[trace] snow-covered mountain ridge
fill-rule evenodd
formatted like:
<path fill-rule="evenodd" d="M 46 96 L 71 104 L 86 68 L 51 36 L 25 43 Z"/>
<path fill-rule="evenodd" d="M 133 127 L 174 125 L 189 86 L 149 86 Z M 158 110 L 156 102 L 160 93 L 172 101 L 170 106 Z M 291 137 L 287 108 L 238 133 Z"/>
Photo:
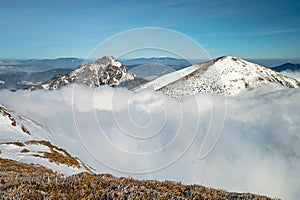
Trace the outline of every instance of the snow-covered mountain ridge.
<path fill-rule="evenodd" d="M 16 160 L 25 163 L 30 163 L 39 164 L 66 175 L 70 175 L 87 171 L 92 171 L 91 169 L 77 158 L 73 157 L 65 150 L 54 145 L 50 141 L 50 134 L 55 134 L 45 126 L 39 123 L 17 114 L 0 105 L 0 158 Z"/>
<path fill-rule="evenodd" d="M 138 89 L 151 86 L 156 90 L 160 90 L 166 94 L 173 97 L 184 96 L 189 96 L 201 92 L 210 92 L 223 93 L 226 95 L 235 95 L 246 89 L 254 88 L 264 84 L 276 84 L 291 88 L 300 88 L 300 83 L 296 79 L 283 75 L 266 67 L 249 62 L 236 57 L 229 56 L 225 56 L 206 62 L 194 65 L 172 73 L 157 78 L 135 89 Z"/>
<path fill-rule="evenodd" d="M 41 89 L 54 90 L 73 83 L 77 83 L 87 85 L 91 87 L 98 87 L 102 85 L 126 87 L 135 90 L 142 88 L 151 86 L 155 90 L 159 90 L 169 96 L 175 97 L 182 96 L 188 96 L 203 92 L 223 93 L 226 95 L 235 95 L 247 89 L 251 89 L 266 84 L 275 84 L 291 88 L 300 88 L 300 82 L 293 78 L 286 76 L 266 67 L 240 59 L 240 58 L 229 56 L 224 56 L 207 62 L 196 64 L 174 72 L 159 77 L 149 82 L 141 80 L 124 65 L 111 56 L 104 56 L 95 62 L 81 65 L 76 69 L 65 75 L 58 75 L 46 82 L 37 86 L 33 86 L 30 90 Z"/>
<path fill-rule="evenodd" d="M 89 63 L 80 65 L 76 69 L 65 75 L 57 75 L 50 80 L 37 86 L 32 87 L 31 90 L 38 89 L 44 89 L 51 90 L 58 89 L 66 85 L 73 83 L 78 83 L 87 85 L 91 87 L 98 87 L 101 85 L 116 86 L 123 82 L 134 79 L 135 75 L 129 71 L 127 67 L 121 63 L 111 56 L 104 56 L 96 61 L 95 63 Z"/>

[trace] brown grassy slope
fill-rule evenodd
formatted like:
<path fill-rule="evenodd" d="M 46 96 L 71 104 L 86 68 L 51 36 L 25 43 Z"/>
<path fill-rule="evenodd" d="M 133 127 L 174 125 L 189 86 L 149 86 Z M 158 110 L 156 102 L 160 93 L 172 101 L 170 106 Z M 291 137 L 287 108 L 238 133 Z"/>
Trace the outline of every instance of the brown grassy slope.
<path fill-rule="evenodd" d="M 26 145 L 31 144 L 40 145 L 38 144 L 43 145 L 49 147 L 49 148 L 51 152 L 46 152 L 42 153 L 45 155 L 39 157 L 46 158 L 51 162 L 54 162 L 60 164 L 66 164 L 66 165 L 75 167 L 80 168 L 80 163 L 73 157 L 64 149 L 53 145 L 48 141 L 43 141 L 45 140 L 40 141 L 33 140 L 25 142 Z M 36 156 L 38 156 L 37 154 Z"/>
<path fill-rule="evenodd" d="M 270 199 L 270 198 L 247 193 L 242 194 L 238 193 L 232 193 L 222 190 L 218 190 L 197 185 L 183 185 L 179 183 L 167 181 L 163 182 L 157 181 L 140 181 L 129 178 L 116 178 L 109 174 L 98 175 L 87 173 L 82 173 L 66 178 L 42 166 L 30 164 L 22 164 L 15 161 L 0 158 L 0 196 L 5 199 Z"/>
<path fill-rule="evenodd" d="M 24 148 L 19 152 L 22 153 L 32 153 L 32 156 L 47 159 L 50 161 L 48 162 L 53 162 L 59 165 L 60 164 L 64 164 L 68 166 L 73 167 L 79 168 L 84 167 L 87 171 L 91 171 L 91 168 L 83 163 L 82 163 L 77 159 L 76 158 L 71 156 L 66 150 L 53 145 L 48 141 L 41 140 L 41 141 L 34 140 L 30 140 L 30 141 L 23 142 L 25 143 L 19 141 L 9 142 L 0 143 L 1 146 L 2 144 L 9 145 L 13 145 Z M 37 151 L 29 152 L 31 151 L 26 148 L 27 145 L 41 145 L 49 148 L 50 152 L 46 151 L 41 151 L 35 152 Z"/>

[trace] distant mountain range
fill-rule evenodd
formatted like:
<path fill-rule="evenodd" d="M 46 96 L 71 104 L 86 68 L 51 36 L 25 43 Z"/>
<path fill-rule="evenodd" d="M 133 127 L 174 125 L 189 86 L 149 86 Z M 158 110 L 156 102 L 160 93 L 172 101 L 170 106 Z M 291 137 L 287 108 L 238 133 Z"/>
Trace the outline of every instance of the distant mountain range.
<path fill-rule="evenodd" d="M 300 64 L 285 63 L 285 64 L 270 68 L 278 72 L 287 71 L 300 71 Z"/>
<path fill-rule="evenodd" d="M 20 60 L 0 61 L 0 89 L 6 88 L 12 90 L 25 89 L 29 88 L 33 89 L 49 87 L 50 89 L 59 88 L 63 85 L 66 85 L 73 82 L 77 82 L 87 84 L 91 86 L 98 86 L 104 84 L 125 87 L 132 89 L 143 83 L 143 84 L 149 81 L 148 85 L 154 84 L 154 83 L 166 78 L 164 75 L 170 76 L 171 73 L 185 69 L 183 74 L 190 70 L 191 63 L 184 59 L 180 59 L 164 57 L 156 57 L 152 58 L 140 58 L 120 61 L 123 67 L 121 71 L 113 71 L 118 76 L 124 72 L 130 73 L 133 78 L 132 80 L 120 80 L 120 77 L 115 77 L 113 78 L 116 80 L 108 80 L 106 76 L 112 77 L 115 75 L 111 74 L 111 69 L 119 69 L 117 68 L 107 68 L 105 74 L 103 70 L 97 71 L 97 67 L 94 67 L 93 70 L 86 70 L 89 68 L 83 66 L 91 66 L 93 62 L 78 58 L 65 58 L 37 60 L 33 59 L 29 60 Z M 289 71 L 300 71 L 300 64 L 287 63 L 270 69 L 274 70 L 278 72 Z M 244 82 L 245 86 L 236 86 L 242 88 L 247 87 L 251 87 L 249 83 Z M 237 66 L 236 63 L 230 63 L 233 65 L 230 68 L 237 70 Z M 81 75 L 79 68 L 84 71 L 85 75 Z M 103 62 L 98 60 L 93 64 Z M 195 65 L 193 66 L 199 66 L 199 70 L 203 64 L 199 65 Z M 92 73 L 96 76 L 92 78 Z M 285 81 L 282 85 L 286 85 Z M 76 77 L 81 76 L 85 78 Z M 241 69 L 238 73 L 242 72 Z M 247 62 L 242 60 L 241 62 Z M 236 77 L 239 74 L 235 74 Z"/>
<path fill-rule="evenodd" d="M 58 74 L 65 74 L 71 71 L 79 65 L 86 61 L 84 59 L 76 58 L 60 58 L 58 59 L 48 59 L 38 60 L 34 59 L 26 60 L 4 60 L 0 61 L 0 80 L 4 81 L 4 84 L 0 84 L 0 89 L 3 88 L 14 90 L 22 89 L 27 88 L 31 86 L 39 84 L 48 80 L 54 76 Z"/>
<path fill-rule="evenodd" d="M 155 57 L 151 58 L 139 58 L 135 59 L 119 60 L 125 65 L 134 73 L 139 77 L 149 80 L 153 79 L 158 77 L 184 68 L 192 65 L 190 62 L 184 59 L 171 58 L 167 57 Z"/>
<path fill-rule="evenodd" d="M 3 86 L 7 89 L 15 90 L 20 89 L 25 89 L 32 86 L 39 84 L 48 80 L 58 74 L 65 74 L 73 70 L 69 68 L 55 68 L 57 69 L 52 69 L 44 71 L 36 72 L 30 72 L 18 71 L 14 72 L 0 73 L 0 79 L 4 82 Z"/>
<path fill-rule="evenodd" d="M 168 57 L 154 57 L 150 58 L 144 58 L 128 59 L 120 60 L 124 65 L 128 66 L 129 69 L 131 69 L 139 65 L 152 64 L 160 64 L 168 66 L 178 70 L 191 65 L 191 63 L 185 59 L 172 58 Z"/>
<path fill-rule="evenodd" d="M 17 69 L 21 70 L 25 68 L 26 68 L 27 71 L 33 71 L 37 70 L 39 71 L 52 69 L 57 68 L 74 68 L 86 61 L 85 60 L 80 58 L 59 58 L 57 59 L 38 59 L 18 60 L 0 60 L 0 63 L 1 69 L 6 69 L 3 67 L 10 67 L 12 70 L 17 68 Z"/>

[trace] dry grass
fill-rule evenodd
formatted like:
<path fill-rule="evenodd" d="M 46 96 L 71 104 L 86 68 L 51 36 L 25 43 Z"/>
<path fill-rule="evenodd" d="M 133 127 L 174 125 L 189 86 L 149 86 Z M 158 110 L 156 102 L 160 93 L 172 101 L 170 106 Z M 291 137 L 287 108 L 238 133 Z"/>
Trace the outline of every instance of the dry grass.
<path fill-rule="evenodd" d="M 75 158 L 70 155 L 66 150 L 53 145 L 48 141 L 43 141 L 45 140 L 40 141 L 34 140 L 29 140 L 31 141 L 27 141 L 24 143 L 18 141 L 12 142 L 6 142 L 2 144 L 13 145 L 15 145 L 19 147 L 25 147 L 19 152 L 24 153 L 28 153 L 31 151 L 27 149 L 26 150 L 26 145 L 41 145 L 46 146 L 49 148 L 50 152 L 38 151 L 40 152 L 33 152 L 32 156 L 48 159 L 51 162 L 53 162 L 57 164 L 64 164 L 68 166 L 79 168 L 81 167 L 81 165 L 79 161 Z M 85 169 L 89 171 L 90 171 L 91 168 L 83 164 L 82 164 Z"/>
<path fill-rule="evenodd" d="M 54 162 L 58 164 L 64 164 L 66 165 L 75 167 L 80 168 L 80 164 L 77 159 L 76 159 L 69 154 L 65 149 L 57 147 L 53 145 L 48 141 L 39 141 L 33 140 L 25 142 L 26 145 L 31 144 L 48 146 L 51 152 L 43 152 L 43 155 L 34 155 L 38 157 L 47 158 L 50 162 Z"/>
<path fill-rule="evenodd" d="M 2 144 L 4 144 L 11 145 L 9 144 L 15 145 L 21 147 L 25 146 L 25 144 L 21 142 L 17 141 L 13 142 L 6 142 Z"/>
<path fill-rule="evenodd" d="M 0 196 L 4 198 L 19 199 L 271 199 L 264 196 L 260 196 L 248 193 L 243 194 L 239 193 L 232 193 L 222 190 L 218 190 L 198 185 L 182 185 L 184 184 L 168 181 L 163 182 L 155 181 L 140 181 L 129 178 L 116 178 L 109 174 L 101 174 L 97 175 L 88 173 L 82 173 L 66 178 L 57 173 L 38 165 L 21 164 L 15 161 L 0 159 Z"/>

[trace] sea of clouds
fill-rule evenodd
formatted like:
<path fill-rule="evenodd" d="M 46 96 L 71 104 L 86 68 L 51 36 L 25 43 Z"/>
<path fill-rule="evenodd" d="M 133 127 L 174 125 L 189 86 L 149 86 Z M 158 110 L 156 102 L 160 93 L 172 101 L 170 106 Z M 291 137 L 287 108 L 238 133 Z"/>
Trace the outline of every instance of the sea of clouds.
<path fill-rule="evenodd" d="M 77 85 L 72 85 L 56 91 L 49 91 L 39 90 L 31 92 L 23 91 L 12 92 L 4 90 L 0 92 L 0 103 L 17 112 L 44 124 L 53 130 L 51 141 L 55 144 L 66 149 L 100 173 L 108 172 L 118 176 L 128 176 L 140 179 L 172 180 L 187 183 L 195 183 L 231 191 L 258 193 L 285 199 L 297 199 L 300 195 L 300 103 L 300 89 L 285 89 L 272 86 L 258 88 L 244 93 L 238 96 L 225 98 L 221 95 L 202 94 L 177 99 L 168 97 L 161 93 L 146 89 L 136 93 L 124 89 L 104 87 L 94 89 Z"/>
<path fill-rule="evenodd" d="M 287 71 L 282 71 L 281 73 L 287 76 L 294 78 L 299 81 L 300 81 L 300 71 L 295 71 L 285 70 Z"/>

